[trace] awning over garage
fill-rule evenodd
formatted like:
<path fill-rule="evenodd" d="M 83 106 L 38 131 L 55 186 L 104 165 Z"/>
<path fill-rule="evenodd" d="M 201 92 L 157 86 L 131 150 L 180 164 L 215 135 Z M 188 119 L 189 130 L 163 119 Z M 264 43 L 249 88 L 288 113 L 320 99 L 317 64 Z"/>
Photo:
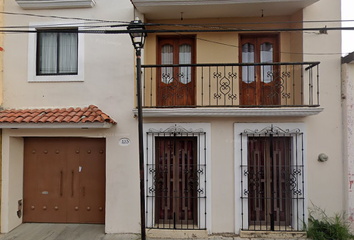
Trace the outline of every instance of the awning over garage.
<path fill-rule="evenodd" d="M 103 112 L 95 105 L 91 105 L 83 108 L 77 107 L 62 108 L 34 109 L 8 109 L 0 112 L 0 128 L 14 128 L 12 129 L 21 128 L 109 128 L 117 123 L 113 119 Z"/>

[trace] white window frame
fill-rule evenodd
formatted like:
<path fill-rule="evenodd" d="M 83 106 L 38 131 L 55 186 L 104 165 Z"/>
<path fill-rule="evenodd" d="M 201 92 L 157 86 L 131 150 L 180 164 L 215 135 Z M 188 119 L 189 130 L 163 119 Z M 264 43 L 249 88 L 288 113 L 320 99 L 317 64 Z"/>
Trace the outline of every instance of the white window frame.
<path fill-rule="evenodd" d="M 295 207 L 291 210 L 296 211 L 302 211 L 298 214 L 304 214 L 305 223 L 307 224 L 308 214 L 308 202 L 307 187 L 308 183 L 307 176 L 307 154 L 306 127 L 305 123 L 234 123 L 234 169 L 235 199 L 235 233 L 238 235 L 242 226 L 246 229 L 248 228 L 248 204 L 242 204 L 241 194 L 241 186 L 240 182 L 241 178 L 241 164 L 240 157 L 242 153 L 242 159 L 247 159 L 248 153 L 248 141 L 246 135 L 242 135 L 240 134 L 246 130 L 261 130 L 272 125 L 279 127 L 283 129 L 288 129 L 290 130 L 299 129 L 303 136 L 303 144 L 298 144 L 296 150 L 295 147 L 294 141 L 292 141 L 292 148 L 295 149 L 292 153 L 294 158 L 295 153 L 301 154 L 303 146 L 304 175 L 304 188 L 302 189 L 304 197 L 304 213 L 302 210 Z M 293 217 L 293 228 L 297 229 L 301 229 L 303 223 L 299 221 L 300 226 L 297 226 L 297 221 Z M 247 185 L 247 178 L 242 176 L 245 183 L 243 183 Z M 242 218 L 241 214 L 243 211 L 244 217 Z M 242 150 L 241 152 L 241 142 L 242 144 Z"/>
<path fill-rule="evenodd" d="M 28 50 L 28 82 L 80 82 L 84 81 L 84 34 L 78 33 L 78 70 L 77 74 L 73 75 L 37 75 L 37 33 L 29 33 Z M 72 27 L 76 27 L 75 25 L 71 25 L 60 22 L 42 22 L 40 23 L 30 23 L 29 31 L 36 31 L 37 28 L 46 29 L 46 28 L 51 29 L 55 28 L 56 29 Z M 55 27 L 49 27 L 53 25 Z M 80 30 L 80 27 L 77 28 Z"/>
<path fill-rule="evenodd" d="M 198 226 L 201 228 L 206 228 L 209 235 L 212 233 L 211 224 L 212 217 L 211 206 L 211 123 L 148 123 L 143 125 L 144 146 L 148 148 L 148 150 L 144 155 L 144 165 L 146 166 L 149 157 L 151 160 L 154 156 L 152 144 L 155 141 L 150 133 L 148 143 L 149 141 L 150 146 L 147 146 L 147 140 L 146 136 L 150 129 L 154 129 L 163 131 L 167 129 L 171 128 L 171 126 L 181 127 L 190 131 L 202 131 L 206 133 L 200 139 L 200 135 L 198 138 L 198 145 L 201 149 L 206 148 L 205 154 L 206 164 L 206 173 L 207 179 L 198 179 L 202 181 L 206 180 L 206 209 L 207 213 L 206 216 L 203 214 L 198 215 L 203 217 L 202 219 L 198 219 Z M 151 209 L 155 202 L 150 199 L 146 197 L 148 189 L 148 186 L 145 186 L 145 209 Z M 146 218 L 146 226 L 151 228 L 154 224 L 154 217 L 155 213 L 153 213 L 153 218 Z M 149 175 L 148 173 L 148 169 L 145 169 L 145 179 L 148 179 Z M 149 182 L 152 182 L 152 179 L 149 179 Z M 204 139 L 206 144 L 204 147 Z M 206 219 L 206 227 L 204 224 Z M 204 208 L 204 204 L 202 207 Z"/>

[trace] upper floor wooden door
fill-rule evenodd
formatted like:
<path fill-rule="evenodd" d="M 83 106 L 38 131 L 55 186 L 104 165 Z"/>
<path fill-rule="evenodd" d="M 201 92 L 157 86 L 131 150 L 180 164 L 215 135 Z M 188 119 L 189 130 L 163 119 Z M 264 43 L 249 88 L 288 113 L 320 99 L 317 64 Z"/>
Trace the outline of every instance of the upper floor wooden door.
<path fill-rule="evenodd" d="M 181 66 L 179 67 L 164 67 L 158 68 L 157 91 L 157 106 L 178 106 L 195 105 L 195 71 L 193 67 L 189 66 Z M 158 37 L 158 64 L 195 64 L 195 38 L 192 36 L 183 36 L 179 37 Z"/>
<path fill-rule="evenodd" d="M 240 69 L 240 74 L 241 78 L 240 83 L 240 105 L 253 105 L 257 106 L 268 105 L 278 105 L 280 102 L 279 69 L 278 67 L 270 65 L 251 66 L 242 66 Z M 278 35 L 241 35 L 240 40 L 240 50 L 239 57 L 241 63 L 273 63 L 279 61 L 279 56 Z"/>

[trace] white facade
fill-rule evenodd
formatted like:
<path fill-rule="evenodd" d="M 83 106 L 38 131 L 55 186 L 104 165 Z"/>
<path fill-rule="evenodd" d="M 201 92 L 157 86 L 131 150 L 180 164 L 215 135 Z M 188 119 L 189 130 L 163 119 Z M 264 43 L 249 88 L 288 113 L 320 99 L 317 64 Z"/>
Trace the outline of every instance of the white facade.
<path fill-rule="evenodd" d="M 4 81 L 4 108 L 8 109 L 84 107 L 93 104 L 97 106 L 119 124 L 107 129 L 8 129 L 3 131 L 3 155 L 2 221 L 2 232 L 9 232 L 17 226 L 22 223 L 22 218 L 18 218 L 15 214 L 18 208 L 17 201 L 23 198 L 23 138 L 36 136 L 47 137 L 63 136 L 70 137 L 81 137 L 106 138 L 106 214 L 105 229 L 107 233 L 138 233 L 140 228 L 139 207 L 139 182 L 137 136 L 137 122 L 132 111 L 135 103 L 134 92 L 134 54 L 129 35 L 79 34 L 79 74 L 71 76 L 35 76 L 36 52 L 36 33 L 25 34 L 6 34 L 4 48 L 8 49 L 4 55 L 5 62 Z M 5 1 L 5 11 L 23 14 L 33 13 L 46 16 L 62 16 L 68 19 L 60 19 L 53 17 L 33 17 L 22 15 L 5 15 L 5 21 L 7 26 L 28 26 L 29 30 L 39 27 L 48 28 L 78 26 L 81 30 L 97 24 L 82 19 L 116 20 L 129 23 L 134 17 L 134 9 L 129 1 L 117 1 L 97 0 L 93 6 L 89 8 L 74 8 L 70 7 L 63 9 L 47 9 L 38 2 L 37 10 L 23 10 L 20 6 L 20 1 Z M 132 143 L 128 146 L 120 146 L 118 141 L 122 138 L 128 138 Z"/>

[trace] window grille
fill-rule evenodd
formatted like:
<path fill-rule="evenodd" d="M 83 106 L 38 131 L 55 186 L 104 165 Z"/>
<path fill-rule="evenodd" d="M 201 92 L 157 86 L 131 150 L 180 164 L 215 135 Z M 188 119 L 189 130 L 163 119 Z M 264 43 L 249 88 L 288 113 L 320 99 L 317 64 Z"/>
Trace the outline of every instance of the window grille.
<path fill-rule="evenodd" d="M 298 129 L 290 130 L 288 129 L 284 130 L 278 127 L 272 125 L 261 130 L 244 130 L 241 134 L 241 177 L 240 181 L 241 185 L 241 205 L 242 230 L 263 231 L 302 231 L 305 220 L 305 199 L 304 190 L 305 186 L 303 133 Z"/>

